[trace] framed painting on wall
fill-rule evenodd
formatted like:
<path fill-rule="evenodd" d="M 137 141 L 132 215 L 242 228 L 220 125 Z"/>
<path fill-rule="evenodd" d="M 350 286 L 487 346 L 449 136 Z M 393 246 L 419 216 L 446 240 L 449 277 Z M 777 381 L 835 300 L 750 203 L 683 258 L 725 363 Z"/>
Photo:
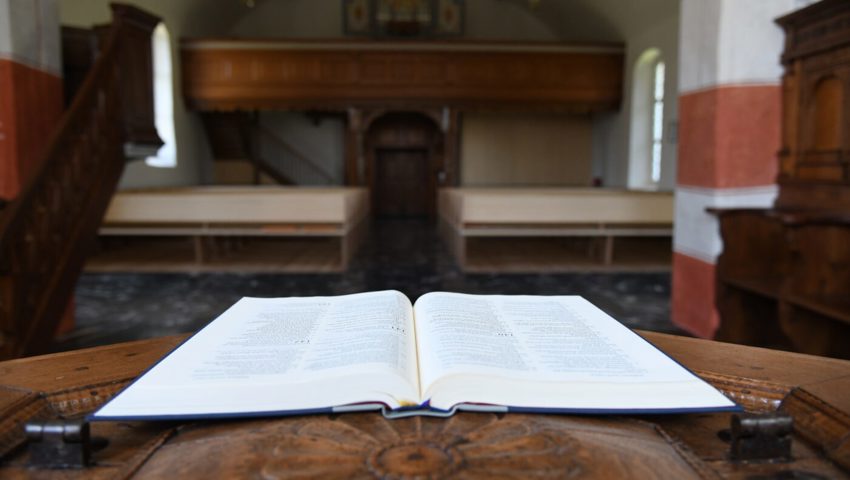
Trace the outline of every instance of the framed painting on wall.
<path fill-rule="evenodd" d="M 348 35 L 369 35 L 377 37 L 392 37 L 423 38 L 445 36 L 458 36 L 463 34 L 464 12 L 464 0 L 343 0 L 344 33 Z"/>
<path fill-rule="evenodd" d="M 372 34 L 371 21 L 372 12 L 371 11 L 371 0 L 343 0 L 343 30 L 346 35 L 368 35 Z"/>
<path fill-rule="evenodd" d="M 439 36 L 458 36 L 463 34 L 464 15 L 463 0 L 436 0 L 436 4 L 435 15 L 436 19 L 435 24 L 435 34 Z"/>

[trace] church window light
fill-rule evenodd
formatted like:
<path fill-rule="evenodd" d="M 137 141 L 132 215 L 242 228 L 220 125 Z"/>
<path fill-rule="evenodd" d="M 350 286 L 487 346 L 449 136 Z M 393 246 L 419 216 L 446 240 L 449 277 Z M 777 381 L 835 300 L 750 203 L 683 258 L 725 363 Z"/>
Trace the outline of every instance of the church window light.
<path fill-rule="evenodd" d="M 663 135 L 664 83 L 665 66 L 664 62 L 660 61 L 655 64 L 654 77 L 652 123 L 652 145 L 651 178 L 652 182 L 657 184 L 660 180 L 661 170 L 661 158 Z"/>
<path fill-rule="evenodd" d="M 635 64 L 632 78 L 629 147 L 628 187 L 638 189 L 656 189 L 660 187 L 664 165 L 664 137 L 665 65 L 660 49 L 650 47 L 640 55 Z"/>
<path fill-rule="evenodd" d="M 173 82 L 170 35 L 164 23 L 160 23 L 154 30 L 152 38 L 153 68 L 153 84 L 155 124 L 159 136 L 164 143 L 155 156 L 146 157 L 145 162 L 148 166 L 162 168 L 172 168 L 176 166 L 176 144 L 174 121 Z"/>

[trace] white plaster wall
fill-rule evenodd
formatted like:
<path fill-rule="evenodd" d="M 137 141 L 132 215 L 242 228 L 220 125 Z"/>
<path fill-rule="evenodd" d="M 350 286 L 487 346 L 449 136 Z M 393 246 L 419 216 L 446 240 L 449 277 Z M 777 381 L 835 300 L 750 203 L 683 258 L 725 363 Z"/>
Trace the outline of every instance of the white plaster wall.
<path fill-rule="evenodd" d="M 675 190 L 674 207 L 674 251 L 714 265 L 722 249 L 722 242 L 719 232 L 719 225 L 716 217 L 706 212 L 706 208 L 766 208 L 772 205 L 779 190 L 775 185 L 761 187 L 717 189 L 678 186 Z"/>
<path fill-rule="evenodd" d="M 195 185 L 211 178 L 211 155 L 200 117 L 186 109 L 182 96 L 179 39 L 186 36 L 220 35 L 224 26 L 245 9 L 239 2 L 216 2 L 214 7 L 208 15 L 196 15 L 195 12 L 204 12 L 203 8 L 197 7 L 210 4 L 201 0 L 122 0 L 160 17 L 165 23 L 171 36 L 174 79 L 174 106 L 177 166 L 173 168 L 157 168 L 148 166 L 141 160 L 128 163 L 118 188 L 138 188 Z M 94 25 L 109 23 L 111 16 L 109 6 L 110 0 L 59 0 L 61 24 L 89 28 Z"/>
<path fill-rule="evenodd" d="M 58 26 L 60 22 L 56 0 L 0 0 L 0 58 L 8 59 L 61 77 L 61 51 Z"/>
<path fill-rule="evenodd" d="M 625 171 L 619 171 L 623 163 L 627 163 L 628 151 L 622 140 L 626 132 L 626 125 L 620 112 L 606 112 L 595 114 L 591 117 L 592 131 L 592 160 L 591 170 L 593 179 L 597 179 L 605 186 L 625 186 L 626 182 Z"/>
<path fill-rule="evenodd" d="M 762 83 L 778 83 L 782 75 L 782 71 L 779 60 L 784 44 L 784 32 L 773 20 L 789 12 L 804 7 L 816 0 L 722 0 L 719 43 L 719 49 L 723 53 L 718 64 L 717 80 L 719 84 Z"/>
<path fill-rule="evenodd" d="M 681 0 L 680 9 L 680 19 L 679 58 L 682 59 L 679 68 L 679 80 L 680 94 L 714 85 L 717 77 L 719 21 L 720 21 L 721 0 Z"/>
<path fill-rule="evenodd" d="M 556 114 L 504 114 L 468 113 L 463 116 L 460 161 L 461 185 L 466 186 L 589 186 L 591 181 L 592 124 L 587 116 Z"/>
<path fill-rule="evenodd" d="M 232 24 L 227 32 L 228 36 L 244 37 L 289 38 L 334 38 L 342 36 L 343 32 L 342 7 L 342 2 L 338 0 L 288 0 L 284 1 L 274 0 L 270 1 L 258 2 L 254 8 L 247 10 Z"/>
<path fill-rule="evenodd" d="M 547 23 L 532 11 L 528 9 L 527 5 L 510 2 L 489 0 L 466 0 L 466 11 L 465 37 L 470 39 L 489 40 L 536 41 L 556 41 L 561 39 L 559 34 Z"/>
<path fill-rule="evenodd" d="M 679 78 L 682 93 L 713 87 L 717 85 L 759 84 L 779 84 L 782 72 L 779 59 L 784 43 L 784 37 L 781 28 L 773 22 L 776 18 L 814 2 L 809 0 L 682 0 L 681 11 L 682 24 L 688 26 L 682 30 L 680 42 L 680 57 L 684 59 Z"/>

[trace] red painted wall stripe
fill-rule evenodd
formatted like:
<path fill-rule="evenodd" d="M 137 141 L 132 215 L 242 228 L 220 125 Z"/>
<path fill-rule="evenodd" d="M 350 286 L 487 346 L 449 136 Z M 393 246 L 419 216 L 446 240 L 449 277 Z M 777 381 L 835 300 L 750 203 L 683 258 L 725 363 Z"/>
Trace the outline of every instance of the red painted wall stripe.
<path fill-rule="evenodd" d="M 674 252 L 673 257 L 672 288 L 672 295 L 671 302 L 673 323 L 692 334 L 705 338 L 712 338 L 719 325 L 719 317 L 715 308 L 715 266 L 684 254 Z"/>
<path fill-rule="evenodd" d="M 678 175 L 677 184 L 682 185 L 709 188 L 727 188 L 761 186 L 775 184 L 778 166 L 776 154 L 780 147 L 781 122 L 781 86 L 722 86 L 682 95 L 679 100 L 680 125 L 679 130 Z"/>
<path fill-rule="evenodd" d="M 47 140 L 56 126 L 63 112 L 63 86 L 61 77 L 12 61 L 0 59 L 0 198 L 10 199 L 15 197 L 28 177 L 35 169 L 47 144 Z"/>

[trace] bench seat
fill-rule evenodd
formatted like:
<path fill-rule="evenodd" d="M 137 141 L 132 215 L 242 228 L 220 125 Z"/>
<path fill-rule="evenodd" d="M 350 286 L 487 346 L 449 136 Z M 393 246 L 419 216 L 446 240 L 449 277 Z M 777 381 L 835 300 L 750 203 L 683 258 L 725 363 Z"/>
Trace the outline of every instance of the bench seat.
<path fill-rule="evenodd" d="M 463 268 L 467 270 L 480 270 L 470 259 L 470 245 L 480 245 L 485 238 L 591 238 L 599 241 L 590 243 L 588 254 L 596 257 L 600 266 L 612 266 L 615 256 L 614 239 L 622 237 L 649 237 L 668 238 L 672 237 L 673 199 L 672 193 L 580 188 L 466 188 L 442 188 L 439 194 L 439 212 L 442 236 Z M 549 267 L 558 263 L 557 257 L 546 260 Z"/>
<path fill-rule="evenodd" d="M 193 239 L 195 270 L 217 270 L 210 263 L 214 256 L 219 258 L 235 245 L 239 245 L 238 239 L 255 238 L 334 239 L 338 245 L 338 269 L 344 269 L 362 239 L 369 212 L 368 194 L 365 188 L 333 187 L 235 187 L 206 186 L 166 189 L 119 191 L 112 199 L 99 232 L 102 237 L 185 237 Z M 295 268 L 299 271 L 310 271 L 309 265 Z M 327 270 L 326 262 L 322 261 L 321 271 Z"/>

